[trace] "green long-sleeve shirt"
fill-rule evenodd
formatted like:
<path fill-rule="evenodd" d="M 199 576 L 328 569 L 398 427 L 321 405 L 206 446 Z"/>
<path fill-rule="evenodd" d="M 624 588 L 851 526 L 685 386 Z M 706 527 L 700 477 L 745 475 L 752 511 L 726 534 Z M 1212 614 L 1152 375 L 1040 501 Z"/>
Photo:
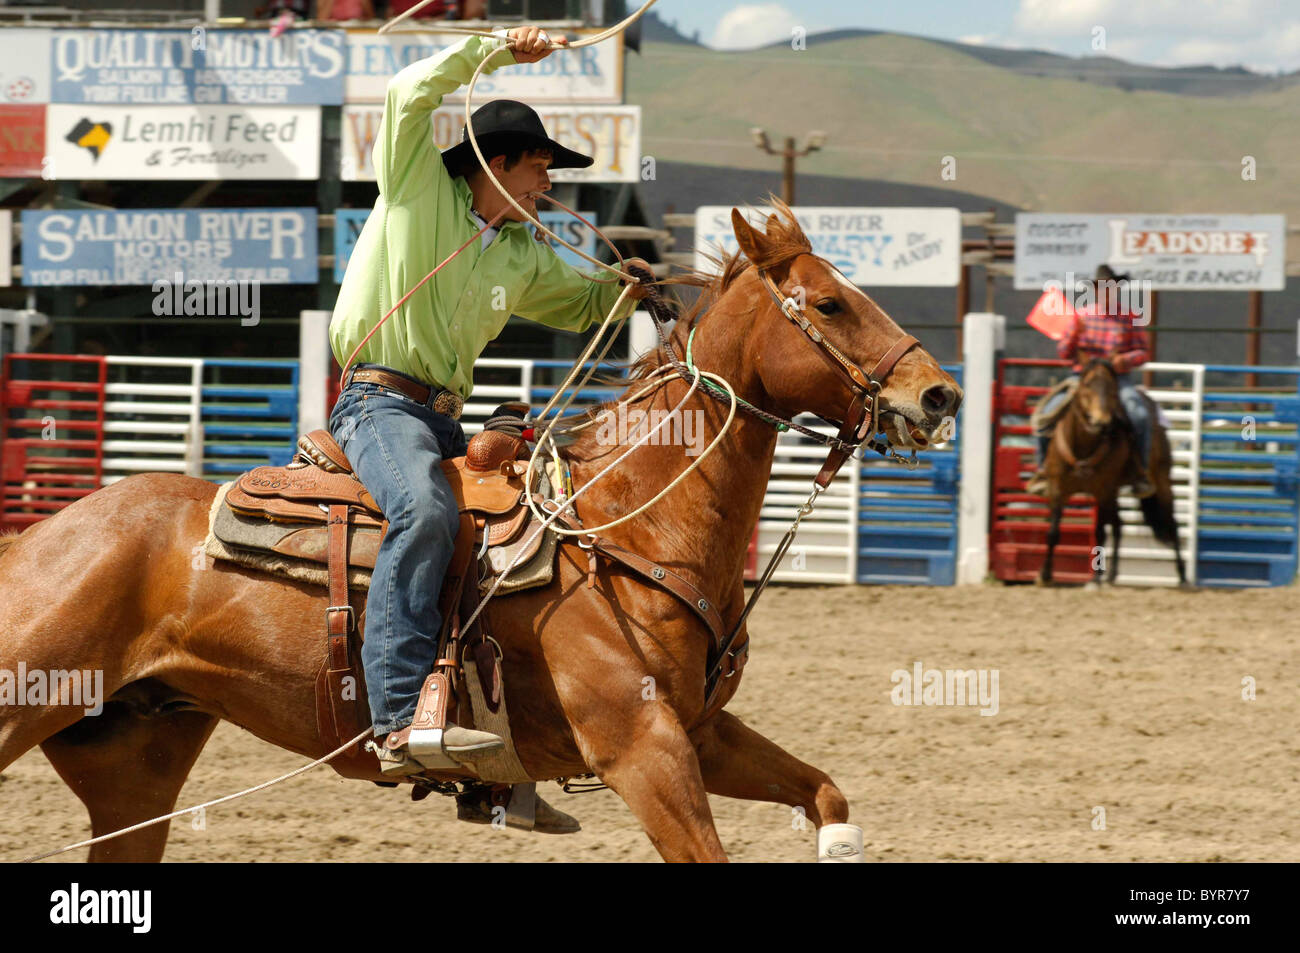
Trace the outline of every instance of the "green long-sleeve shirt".
<path fill-rule="evenodd" d="M 404 68 L 389 82 L 382 121 L 372 155 L 380 194 L 352 252 L 330 324 L 330 344 L 340 366 L 393 304 L 482 227 L 472 212 L 472 194 L 463 177 L 451 178 L 432 139 L 430 119 L 446 94 L 468 83 L 482 58 L 505 44 L 504 39 L 471 36 L 437 55 Z M 621 292 L 620 283 L 597 283 L 557 257 L 547 243 L 536 241 L 529 223 L 504 220 L 490 246 L 475 240 L 423 286 L 374 334 L 354 360 L 385 365 L 468 398 L 473 388 L 473 364 L 487 345 L 500 333 L 512 313 L 558 329 L 581 331 L 605 317 Z M 515 62 L 513 53 L 495 55 L 484 74 Z M 629 316 L 637 305 L 629 297 L 615 317 Z M 610 273 L 591 271 L 592 276 L 609 279 Z"/>

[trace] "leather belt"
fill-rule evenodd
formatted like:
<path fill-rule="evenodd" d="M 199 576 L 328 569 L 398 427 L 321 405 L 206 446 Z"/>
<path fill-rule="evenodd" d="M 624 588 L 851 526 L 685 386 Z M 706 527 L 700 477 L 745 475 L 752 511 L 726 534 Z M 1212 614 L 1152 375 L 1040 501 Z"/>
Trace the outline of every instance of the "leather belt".
<path fill-rule="evenodd" d="M 443 388 L 435 388 L 416 382 L 396 373 L 373 367 L 355 368 L 351 373 L 349 382 L 373 383 L 398 392 L 419 403 L 424 404 L 436 412 L 455 419 L 459 418 L 463 409 L 463 397 Z"/>

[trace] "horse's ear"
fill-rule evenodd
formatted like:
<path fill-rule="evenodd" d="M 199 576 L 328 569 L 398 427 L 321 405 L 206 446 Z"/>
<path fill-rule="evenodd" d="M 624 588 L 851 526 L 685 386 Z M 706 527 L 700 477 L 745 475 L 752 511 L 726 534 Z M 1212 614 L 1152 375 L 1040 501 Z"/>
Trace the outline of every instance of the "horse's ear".
<path fill-rule="evenodd" d="M 741 250 L 750 261 L 757 262 L 762 257 L 762 242 L 761 233 L 757 232 L 744 217 L 739 210 L 733 207 L 731 216 L 732 220 L 733 230 Z"/>
<path fill-rule="evenodd" d="M 766 226 L 766 230 L 769 235 L 772 233 L 773 229 L 780 226 L 780 221 L 775 214 L 770 214 L 767 220 Z"/>

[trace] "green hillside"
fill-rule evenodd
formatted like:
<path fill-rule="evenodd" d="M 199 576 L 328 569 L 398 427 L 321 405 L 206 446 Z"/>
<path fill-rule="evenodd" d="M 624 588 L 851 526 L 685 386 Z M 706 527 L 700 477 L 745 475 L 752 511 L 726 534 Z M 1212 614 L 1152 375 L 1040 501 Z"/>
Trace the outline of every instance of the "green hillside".
<path fill-rule="evenodd" d="M 810 43 L 804 52 L 775 47 L 751 52 L 721 52 L 677 44 L 646 43 L 642 56 L 627 57 L 627 102 L 644 106 L 643 152 L 661 159 L 754 169 L 780 169 L 779 159 L 762 154 L 751 142 L 750 127 L 763 126 L 772 140 L 821 128 L 830 136 L 825 149 L 799 161 L 800 171 L 960 189 L 1031 209 L 1073 211 L 1281 212 L 1300 223 L 1300 86 L 1228 97 L 1194 96 L 1120 89 L 1073 79 L 1035 77 L 987 63 L 951 47 L 921 39 L 887 34 Z M 1257 182 L 1241 180 L 1242 156 L 1257 160 Z M 941 180 L 942 158 L 956 157 L 956 181 Z"/>

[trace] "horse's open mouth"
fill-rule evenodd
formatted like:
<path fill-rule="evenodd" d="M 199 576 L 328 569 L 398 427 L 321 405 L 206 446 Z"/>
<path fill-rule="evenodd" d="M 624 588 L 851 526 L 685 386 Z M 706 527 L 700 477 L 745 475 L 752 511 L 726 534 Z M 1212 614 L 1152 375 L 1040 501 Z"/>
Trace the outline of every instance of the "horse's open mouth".
<path fill-rule="evenodd" d="M 923 423 L 919 423 L 904 413 L 892 410 L 882 413 L 881 428 L 892 445 L 911 450 L 929 450 L 934 444 L 943 442 L 942 435 L 938 433 L 939 427 L 929 428 Z"/>

